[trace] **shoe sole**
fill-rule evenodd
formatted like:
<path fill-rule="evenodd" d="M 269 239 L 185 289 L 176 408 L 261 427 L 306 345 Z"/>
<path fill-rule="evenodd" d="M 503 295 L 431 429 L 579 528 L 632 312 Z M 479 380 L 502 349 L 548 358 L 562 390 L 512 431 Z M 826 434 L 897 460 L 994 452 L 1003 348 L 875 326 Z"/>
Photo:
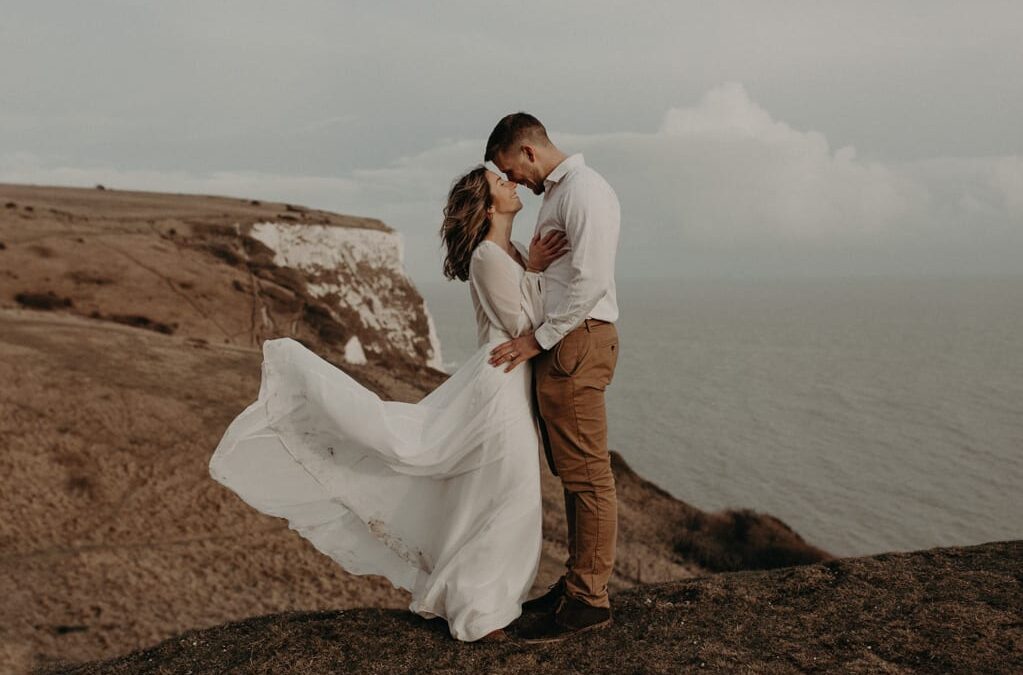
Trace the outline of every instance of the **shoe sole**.
<path fill-rule="evenodd" d="M 595 624 L 567 633 L 561 635 L 541 638 L 519 638 L 517 641 L 528 644 L 545 644 L 564 641 L 580 634 L 584 633 L 612 625 L 614 619 L 610 618 L 608 620 Z"/>

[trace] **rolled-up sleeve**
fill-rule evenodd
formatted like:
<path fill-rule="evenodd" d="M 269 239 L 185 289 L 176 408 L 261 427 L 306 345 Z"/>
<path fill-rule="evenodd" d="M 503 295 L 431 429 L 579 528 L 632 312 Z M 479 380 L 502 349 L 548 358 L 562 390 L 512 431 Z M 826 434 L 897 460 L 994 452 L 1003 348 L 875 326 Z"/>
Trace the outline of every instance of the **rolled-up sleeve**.
<path fill-rule="evenodd" d="M 535 331 L 535 340 L 546 350 L 554 346 L 569 332 L 582 323 L 600 300 L 613 286 L 614 263 L 620 228 L 620 207 L 617 197 L 609 186 L 591 177 L 566 184 L 560 213 L 570 248 L 570 280 L 560 303 L 547 314 L 546 319 Z"/>

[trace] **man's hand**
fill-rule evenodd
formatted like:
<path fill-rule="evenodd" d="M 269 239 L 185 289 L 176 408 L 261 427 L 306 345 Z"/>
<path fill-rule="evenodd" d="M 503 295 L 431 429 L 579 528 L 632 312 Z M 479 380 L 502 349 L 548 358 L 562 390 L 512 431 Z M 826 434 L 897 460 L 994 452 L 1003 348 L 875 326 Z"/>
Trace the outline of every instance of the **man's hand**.
<path fill-rule="evenodd" d="M 492 350 L 489 361 L 490 365 L 497 367 L 503 363 L 508 364 L 504 372 L 510 372 L 518 365 L 543 351 L 532 332 L 499 345 Z"/>

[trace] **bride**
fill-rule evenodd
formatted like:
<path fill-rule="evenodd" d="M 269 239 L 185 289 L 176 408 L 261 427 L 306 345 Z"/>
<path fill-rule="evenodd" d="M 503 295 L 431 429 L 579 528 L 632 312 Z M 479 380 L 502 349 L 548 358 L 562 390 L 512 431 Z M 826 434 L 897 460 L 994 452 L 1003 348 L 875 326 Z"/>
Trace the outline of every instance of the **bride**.
<path fill-rule="evenodd" d="M 353 575 L 376 574 L 411 592 L 410 610 L 426 618 L 445 618 L 452 636 L 458 640 L 505 639 L 503 628 L 519 616 L 538 569 L 541 549 L 541 506 L 538 435 L 528 362 L 510 372 L 487 363 L 491 347 L 538 327 L 543 320 L 544 269 L 565 252 L 563 234 L 533 239 L 528 249 L 510 239 L 513 219 L 522 206 L 514 184 L 503 179 L 492 165 L 480 165 L 456 181 L 449 192 L 441 234 L 446 248 L 444 276 L 468 281 L 477 324 L 478 350 L 451 377 L 416 404 L 385 401 L 290 337 L 263 341 L 262 379 L 257 399 L 229 424 L 209 463 L 210 474 L 260 512 L 287 519 L 292 528 Z"/>

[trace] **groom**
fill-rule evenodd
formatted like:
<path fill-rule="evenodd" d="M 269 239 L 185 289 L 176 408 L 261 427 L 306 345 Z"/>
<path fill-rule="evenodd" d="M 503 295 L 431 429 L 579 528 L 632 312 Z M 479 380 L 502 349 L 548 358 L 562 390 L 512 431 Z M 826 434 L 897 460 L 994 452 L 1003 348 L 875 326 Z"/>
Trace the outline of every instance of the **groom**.
<path fill-rule="evenodd" d="M 543 611 L 543 619 L 530 626 L 522 636 L 528 642 L 553 642 L 584 631 L 610 625 L 611 613 L 607 585 L 614 563 L 617 529 L 617 502 L 608 446 L 604 391 L 613 378 L 618 354 L 618 338 L 614 322 L 618 317 L 614 277 L 614 265 L 620 226 L 620 209 L 616 193 L 598 173 L 584 163 L 582 154 L 566 155 L 551 142 L 543 125 L 534 116 L 521 112 L 501 118 L 488 139 L 484 161 L 491 161 L 511 180 L 543 196 L 534 236 L 558 230 L 566 234 L 568 253 L 552 262 L 544 273 L 546 285 L 544 322 L 534 332 L 501 344 L 491 351 L 490 364 L 510 370 L 533 357 L 534 388 L 540 415 L 540 428 L 549 467 L 562 481 L 568 527 L 567 573 L 544 595 L 523 604 L 523 612 Z"/>

